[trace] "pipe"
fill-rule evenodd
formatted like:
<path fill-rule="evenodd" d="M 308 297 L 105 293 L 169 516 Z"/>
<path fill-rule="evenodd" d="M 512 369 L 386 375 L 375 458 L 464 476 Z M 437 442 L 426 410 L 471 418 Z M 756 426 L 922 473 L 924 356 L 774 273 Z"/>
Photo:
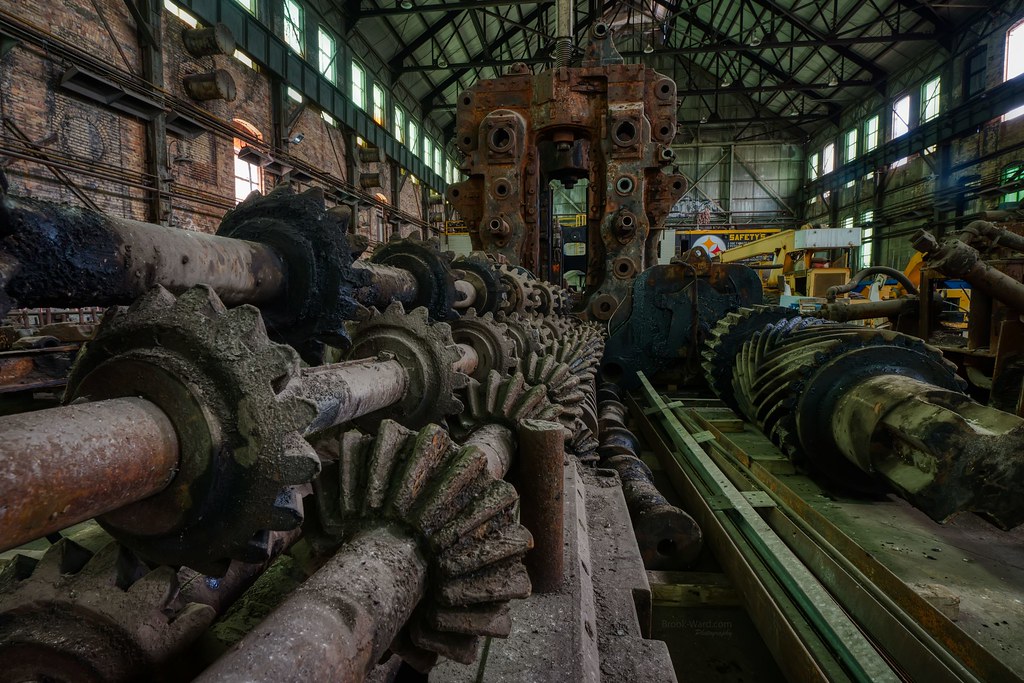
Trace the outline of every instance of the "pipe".
<path fill-rule="evenodd" d="M 199 282 L 210 285 L 226 305 L 269 303 L 279 298 L 285 291 L 286 272 L 284 263 L 272 248 L 257 243 L 106 216 L 77 208 L 22 198 L 4 197 L 0 204 L 0 231 L 3 253 L 16 261 L 17 267 L 6 289 L 21 307 L 96 305 L 104 306 L 129 304 L 158 283 L 177 295 Z"/>
<path fill-rule="evenodd" d="M 396 360 L 358 360 L 302 369 L 302 394 L 316 403 L 318 415 L 306 429 L 304 434 L 311 434 L 371 413 L 399 402 L 406 394 L 409 384 L 408 371 Z"/>
<path fill-rule="evenodd" d="M 233 648 L 199 676 L 195 681 L 224 683 L 262 681 L 277 683 L 281 681 L 327 682 L 361 680 L 380 659 L 426 592 L 427 563 L 415 539 L 401 531 L 386 527 L 378 527 L 358 534 Z"/>
<path fill-rule="evenodd" d="M 9 549 L 88 519 L 141 500 L 164 489 L 173 479 L 179 464 L 179 443 L 174 427 L 164 412 L 151 402 L 137 398 L 121 398 L 0 417 L 0 550 Z"/>
<path fill-rule="evenodd" d="M 1024 252 L 1024 236 L 1009 231 L 999 227 L 990 222 L 979 220 L 970 222 L 961 232 L 963 242 L 970 243 L 980 237 L 982 241 L 989 242 L 991 247 L 1004 247 L 1017 252 Z"/>
<path fill-rule="evenodd" d="M 851 277 L 850 281 L 843 285 L 832 286 L 826 290 L 826 297 L 829 302 L 833 302 L 837 295 L 850 292 L 862 281 L 869 275 L 882 274 L 886 275 L 895 279 L 905 288 L 910 295 L 918 295 L 918 289 L 909 279 L 905 274 L 896 269 L 883 266 L 871 266 L 860 271 Z"/>
<path fill-rule="evenodd" d="M 983 260 L 977 250 L 957 239 L 947 239 L 940 244 L 933 235 L 921 229 L 912 239 L 914 248 L 926 254 L 927 265 L 948 277 L 962 278 L 975 287 L 1019 312 L 1024 312 L 1024 284 L 991 266 Z"/>
<path fill-rule="evenodd" d="M 810 317 L 817 317 L 839 322 L 880 318 L 892 318 L 904 315 L 917 315 L 921 303 L 917 296 L 908 296 L 890 300 L 853 304 L 843 304 L 833 303 L 824 305 Z"/>
<path fill-rule="evenodd" d="M 574 3 L 570 0 L 557 0 L 556 7 L 556 30 L 554 52 L 554 68 L 568 67 L 571 61 L 573 49 L 574 22 L 573 9 Z"/>
<path fill-rule="evenodd" d="M 353 262 L 354 269 L 370 272 L 371 284 L 355 290 L 355 299 L 364 306 L 371 306 L 383 311 L 392 301 L 398 301 L 404 304 L 410 304 L 415 301 L 418 295 L 418 284 L 412 273 L 403 269 L 385 265 L 373 263 L 364 259 L 360 259 Z"/>
<path fill-rule="evenodd" d="M 521 523 L 533 534 L 534 548 L 526 554 L 525 562 L 535 594 L 557 592 L 564 582 L 564 469 L 566 465 L 564 447 L 564 428 L 558 423 L 527 418 L 518 424 L 518 444 L 521 514 Z"/>

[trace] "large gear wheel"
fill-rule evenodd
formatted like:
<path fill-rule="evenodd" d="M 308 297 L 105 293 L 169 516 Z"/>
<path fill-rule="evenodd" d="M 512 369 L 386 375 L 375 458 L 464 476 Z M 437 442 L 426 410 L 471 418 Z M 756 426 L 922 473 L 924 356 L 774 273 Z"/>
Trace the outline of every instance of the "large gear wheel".
<path fill-rule="evenodd" d="M 508 335 L 512 340 L 515 347 L 516 358 L 523 358 L 532 353 L 544 353 L 548 343 L 550 332 L 542 327 L 535 324 L 535 319 L 531 316 L 526 316 L 514 313 L 499 313 L 495 319 L 506 326 Z"/>
<path fill-rule="evenodd" d="M 312 338 L 344 349 L 348 343 L 345 321 L 356 318 L 360 306 L 353 295 L 356 290 L 369 284 L 369 274 L 351 266 L 364 247 L 348 233 L 352 213 L 346 206 L 326 210 L 323 189 L 315 188 L 296 194 L 286 183 L 264 196 L 255 192 L 226 214 L 218 230 L 218 235 L 265 244 L 272 247 L 284 258 L 288 268 L 288 294 L 283 305 L 266 307 L 263 311 L 267 325 L 275 336 L 298 348 L 305 348 Z"/>
<path fill-rule="evenodd" d="M 454 342 L 472 345 L 479 358 L 478 367 L 470 376 L 479 381 L 484 379 L 493 369 L 503 375 L 509 374 L 518 363 L 514 344 L 508 333 L 508 325 L 495 321 L 491 312 L 480 315 L 471 307 L 458 319 L 450 321 Z"/>
<path fill-rule="evenodd" d="M 508 287 L 502 279 L 495 264 L 488 259 L 485 253 L 479 252 L 474 252 L 468 255 L 462 255 L 456 258 L 452 264 L 453 268 L 463 273 L 463 278 L 472 284 L 478 295 L 473 306 L 480 314 L 495 313 L 499 311 L 506 300 Z"/>
<path fill-rule="evenodd" d="M 352 345 L 348 359 L 373 358 L 385 353 L 395 358 L 406 368 L 410 384 L 405 396 L 399 403 L 361 418 L 358 423 L 369 430 L 384 417 L 399 416 L 403 425 L 416 429 L 431 422 L 442 422 L 446 416 L 460 413 L 463 407 L 455 392 L 465 386 L 469 377 L 452 369 L 461 356 L 448 323 L 429 323 L 427 309 L 420 307 L 406 314 L 400 302 L 394 302 L 383 313 L 374 311 L 367 320 L 352 326 Z"/>
<path fill-rule="evenodd" d="M 16 556 L 0 573 L 0 679 L 12 681 L 51 681 L 57 683 L 112 683 L 145 680 L 164 680 L 165 664 L 201 635 L 216 617 L 215 609 L 205 604 L 185 603 L 180 596 L 177 575 L 171 567 L 163 566 L 152 570 L 124 547 L 110 541 L 93 554 L 87 547 L 65 538 L 52 545 L 37 562 L 25 556 Z"/>
<path fill-rule="evenodd" d="M 466 409 L 449 423 L 460 440 L 481 425 L 498 423 L 514 431 L 519 422 L 526 419 L 557 421 L 563 409 L 550 403 L 547 387 L 543 385 L 533 386 L 527 383 L 521 372 L 507 377 L 492 371 L 482 383 L 472 379 L 464 391 Z"/>
<path fill-rule="evenodd" d="M 800 317 L 796 310 L 776 306 L 758 305 L 751 308 L 743 308 L 729 313 L 719 321 L 711 331 L 705 343 L 702 355 L 705 377 L 712 391 L 728 406 L 739 413 L 739 407 L 732 391 L 732 378 L 735 359 L 743 345 L 753 334 L 778 321 Z"/>
<path fill-rule="evenodd" d="M 526 269 L 520 266 L 508 264 L 503 264 L 496 267 L 501 278 L 507 289 L 507 298 L 502 307 L 502 311 L 523 314 L 532 313 L 540 304 L 539 293 L 535 290 L 536 278 Z"/>
<path fill-rule="evenodd" d="M 441 252 L 436 243 L 412 238 L 392 239 L 375 250 L 370 258 L 372 263 L 404 269 L 410 273 L 417 282 L 417 299 L 408 305 L 410 311 L 419 307 L 425 307 L 431 319 L 440 321 L 454 319 L 459 316 L 454 307 L 456 293 L 454 276 L 451 269 L 453 254 L 449 252 Z"/>
<path fill-rule="evenodd" d="M 157 286 L 125 311 L 112 310 L 76 361 L 69 378 L 64 401 L 108 399 L 129 396 L 142 397 L 161 407 L 175 427 L 181 448 L 178 471 L 168 487 L 156 495 L 99 517 L 100 524 L 121 542 L 155 564 L 186 565 L 207 574 L 221 574 L 232 558 L 248 562 L 264 561 L 268 555 L 268 531 L 298 528 L 304 518 L 299 488 L 312 480 L 319 470 L 319 458 L 301 434 L 316 415 L 316 404 L 298 395 L 299 358 L 292 348 L 269 341 L 259 310 L 249 305 L 227 310 L 209 287 L 197 286 L 177 297 Z"/>
<path fill-rule="evenodd" d="M 315 485 L 322 529 L 329 537 L 343 542 L 364 528 L 383 524 L 398 525 L 417 537 L 428 559 L 428 591 L 405 627 L 410 643 L 393 643 L 392 650 L 436 653 L 466 664 L 475 660 L 479 635 L 506 637 L 512 628 L 507 608 L 508 600 L 528 597 L 532 589 L 521 559 L 532 546 L 532 535 L 518 523 L 518 495 L 511 485 L 488 474 L 486 457 L 477 447 L 457 447 L 443 428 L 431 424 L 415 433 L 390 420 L 383 421 L 375 438 L 353 430 L 339 435 L 338 463 L 329 465 Z"/>

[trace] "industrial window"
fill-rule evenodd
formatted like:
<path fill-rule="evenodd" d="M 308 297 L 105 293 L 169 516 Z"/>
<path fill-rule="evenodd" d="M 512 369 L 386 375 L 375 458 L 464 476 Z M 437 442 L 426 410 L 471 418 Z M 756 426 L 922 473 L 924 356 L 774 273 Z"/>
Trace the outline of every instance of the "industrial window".
<path fill-rule="evenodd" d="M 410 119 L 407 126 L 408 134 L 406 145 L 411 152 L 418 155 L 419 150 L 418 143 L 418 126 L 416 122 Z"/>
<path fill-rule="evenodd" d="M 262 169 L 258 164 L 250 162 L 240 156 L 241 150 L 249 144 L 242 139 L 237 137 L 233 139 L 234 147 L 234 162 L 235 196 L 236 204 L 241 202 L 254 191 L 263 191 Z M 262 139 L 261 132 L 251 124 L 239 119 L 235 119 L 232 124 L 239 130 L 258 139 Z"/>
<path fill-rule="evenodd" d="M 910 126 L 910 112 L 911 98 L 909 94 L 893 102 L 892 111 L 892 122 L 891 135 L 890 139 L 895 139 L 909 132 Z"/>
<path fill-rule="evenodd" d="M 333 84 L 337 85 L 337 67 L 336 63 L 337 53 L 337 48 L 336 41 L 332 35 L 322 27 L 318 27 L 318 64 L 320 72 L 327 80 Z"/>
<path fill-rule="evenodd" d="M 879 140 L 879 116 L 875 115 L 866 120 L 864 126 L 865 135 L 864 146 L 865 152 L 873 150 L 878 146 Z"/>
<path fill-rule="evenodd" d="M 965 98 L 969 98 L 981 93 L 986 89 L 987 57 L 987 46 L 983 45 L 968 55 L 965 61 L 964 72 L 964 83 L 963 88 Z"/>
<path fill-rule="evenodd" d="M 251 69 L 258 71 L 258 68 L 256 64 L 253 59 L 241 51 L 237 49 L 233 52 L 233 57 Z"/>
<path fill-rule="evenodd" d="M 366 110 L 365 70 L 353 59 L 351 71 L 351 95 L 353 103 L 361 109 Z"/>
<path fill-rule="evenodd" d="M 303 44 L 303 9 L 298 3 L 291 0 L 284 0 L 283 6 L 284 14 L 284 38 L 287 45 L 300 55 L 304 55 Z"/>
<path fill-rule="evenodd" d="M 1014 162 L 1004 167 L 1001 173 L 1001 181 L 1003 185 L 1017 184 L 1019 185 L 1024 178 L 1024 162 Z M 1009 192 L 1003 195 L 1002 200 L 1002 204 L 1011 204 L 1018 205 L 1024 198 L 1024 187 L 1019 187 L 1015 191 Z"/>
<path fill-rule="evenodd" d="M 167 11 L 178 18 L 191 28 L 196 28 L 198 25 L 198 19 L 180 7 L 170 0 L 164 0 L 164 6 Z"/>
<path fill-rule="evenodd" d="M 393 130 L 396 140 L 400 143 L 405 143 L 405 119 L 404 112 L 400 107 L 396 105 L 393 110 Z"/>
<path fill-rule="evenodd" d="M 860 261 L 860 268 L 865 268 L 872 265 L 873 237 L 873 228 L 869 227 L 873 220 L 873 210 L 863 212 L 861 221 L 862 225 L 861 245 L 859 253 Z"/>
<path fill-rule="evenodd" d="M 926 122 L 938 116 L 940 112 L 940 102 L 941 80 L 939 75 L 922 85 L 921 102 L 921 121 Z"/>
<path fill-rule="evenodd" d="M 302 95 L 298 91 L 290 87 L 286 87 L 286 96 L 290 99 L 300 105 L 303 101 Z"/>
<path fill-rule="evenodd" d="M 808 171 L 809 179 L 813 181 L 819 177 L 819 154 L 815 153 L 810 156 L 808 160 L 809 166 Z"/>
<path fill-rule="evenodd" d="M 236 2 L 252 15 L 257 16 L 257 0 L 236 0 Z"/>
<path fill-rule="evenodd" d="M 423 141 L 423 153 L 422 158 L 425 164 L 429 167 L 431 167 L 433 163 L 432 148 L 432 144 L 430 139 L 424 136 Z"/>
<path fill-rule="evenodd" d="M 854 128 L 845 133 L 844 140 L 844 162 L 848 163 L 852 161 L 856 158 L 858 150 L 858 130 Z"/>
<path fill-rule="evenodd" d="M 434 149 L 434 164 L 433 168 L 439 175 L 443 175 L 444 170 L 443 163 L 443 153 L 442 149 L 440 145 L 436 145 Z"/>
<path fill-rule="evenodd" d="M 1024 73 L 1024 22 L 1020 22 L 1011 28 L 1007 34 L 1005 58 L 1005 81 Z M 1004 116 L 1004 120 L 1009 120 L 1024 114 L 1024 107 L 1019 107 L 1010 111 Z"/>
<path fill-rule="evenodd" d="M 821 171 L 822 175 L 826 175 L 834 171 L 835 165 L 835 143 L 829 143 L 824 146 L 822 153 Z"/>
<path fill-rule="evenodd" d="M 385 124 L 385 95 L 382 88 L 375 84 L 372 89 L 373 99 L 373 109 L 372 113 L 374 121 L 379 125 L 383 127 Z"/>
<path fill-rule="evenodd" d="M 842 219 L 841 228 L 846 229 L 852 229 L 853 225 L 854 217 L 852 216 L 848 216 Z"/>

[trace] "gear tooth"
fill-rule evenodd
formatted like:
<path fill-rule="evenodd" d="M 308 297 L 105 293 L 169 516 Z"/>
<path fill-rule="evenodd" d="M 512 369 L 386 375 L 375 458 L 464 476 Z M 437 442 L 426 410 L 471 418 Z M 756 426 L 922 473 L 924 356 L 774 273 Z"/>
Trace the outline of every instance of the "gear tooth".
<path fill-rule="evenodd" d="M 160 609 L 170 604 L 178 595 L 178 584 L 176 572 L 170 566 L 161 566 L 147 573 L 128 588 L 127 593 L 140 603 Z"/>
<path fill-rule="evenodd" d="M 227 311 L 224 315 L 217 319 L 216 326 L 219 333 L 228 335 L 239 340 L 250 348 L 255 348 L 266 343 L 269 338 L 266 329 L 261 312 L 255 306 L 247 305 L 242 305 Z"/>
<path fill-rule="evenodd" d="M 381 424 L 376 438 L 368 455 L 366 485 L 366 496 L 364 502 L 364 513 L 369 513 L 383 506 L 395 468 L 406 459 L 409 449 L 412 445 L 415 433 L 392 420 L 383 420 Z"/>
<path fill-rule="evenodd" d="M 223 303 L 212 288 L 207 285 L 197 285 L 187 290 L 177 298 L 174 308 L 179 312 L 190 317 L 200 314 L 207 318 L 214 318 L 225 314 L 227 310 Z"/>
<path fill-rule="evenodd" d="M 154 312 L 161 312 L 171 309 L 175 304 L 177 300 L 175 296 L 162 286 L 156 285 L 148 290 L 131 304 L 128 311 L 133 313 Z"/>
<path fill-rule="evenodd" d="M 266 525 L 269 530 L 278 531 L 289 531 L 297 528 L 302 524 L 304 517 L 303 503 L 301 493 L 294 487 L 288 487 L 281 490 L 277 499 L 270 508 L 270 513 Z"/>

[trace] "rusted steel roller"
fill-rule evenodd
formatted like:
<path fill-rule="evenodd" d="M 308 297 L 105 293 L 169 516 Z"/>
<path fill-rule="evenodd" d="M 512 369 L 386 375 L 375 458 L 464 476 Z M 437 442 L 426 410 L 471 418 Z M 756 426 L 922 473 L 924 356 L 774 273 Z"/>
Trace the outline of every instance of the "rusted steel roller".
<path fill-rule="evenodd" d="M 467 663 L 475 658 L 479 636 L 505 637 L 511 629 L 506 602 L 530 595 L 530 585 L 521 559 L 533 543 L 528 531 L 516 522 L 518 497 L 512 486 L 489 475 L 486 456 L 474 446 L 456 447 L 442 428 L 431 424 L 416 433 L 386 419 L 375 438 L 353 430 L 339 436 L 337 461 L 328 461 L 316 485 L 321 532 L 339 545 L 335 555 L 234 648 L 203 674 L 199 680 L 300 680 L 313 681 L 360 680 L 388 648 L 426 668 L 438 654 Z"/>

